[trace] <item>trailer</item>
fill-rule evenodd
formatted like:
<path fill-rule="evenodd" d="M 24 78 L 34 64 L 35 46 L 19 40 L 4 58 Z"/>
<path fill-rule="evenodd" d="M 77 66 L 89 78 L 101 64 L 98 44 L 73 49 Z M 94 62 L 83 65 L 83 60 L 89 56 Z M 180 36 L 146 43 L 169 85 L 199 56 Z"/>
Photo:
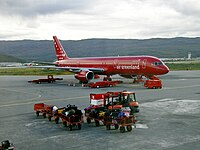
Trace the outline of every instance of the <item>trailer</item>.
<path fill-rule="evenodd" d="M 136 122 L 135 116 L 127 116 L 129 117 L 115 118 L 110 118 L 110 120 L 106 122 L 106 129 L 109 130 L 112 128 L 110 127 L 114 125 L 115 129 L 118 129 L 119 127 L 120 132 L 123 133 L 127 130 L 129 132 L 133 131 L 132 130 L 132 127 Z"/>
<path fill-rule="evenodd" d="M 27 82 L 32 83 L 40 84 L 45 82 L 48 83 L 52 83 L 57 81 L 58 80 L 63 80 L 63 78 L 54 78 L 53 75 L 48 75 L 47 78 L 43 78 L 29 81 Z"/>
<path fill-rule="evenodd" d="M 99 127 L 100 126 L 100 122 L 103 122 L 101 123 L 105 124 L 104 121 L 105 111 L 106 111 L 105 107 L 92 106 L 90 107 L 89 107 L 85 109 L 85 115 L 87 123 L 90 124 L 93 120 L 94 122 L 96 127 Z"/>
<path fill-rule="evenodd" d="M 43 103 L 36 103 L 38 104 L 34 104 L 34 110 L 36 114 L 37 118 L 39 115 L 40 114 L 42 114 L 43 117 L 46 118 L 46 115 L 51 115 L 52 111 L 52 109 L 53 105 L 47 105 Z"/>
<path fill-rule="evenodd" d="M 56 124 L 60 123 L 59 122 L 59 120 L 64 109 L 66 109 L 66 107 L 57 108 L 56 106 L 53 106 L 49 114 L 48 115 L 48 120 L 51 121 L 53 116 L 54 119 Z"/>
<path fill-rule="evenodd" d="M 123 133 L 124 133 L 126 129 L 130 132 L 131 130 L 132 132 L 132 124 L 133 126 L 136 122 L 136 117 L 134 115 L 130 115 L 130 110 L 127 111 L 126 109 L 118 108 L 114 108 L 109 112 L 111 113 L 107 113 L 105 117 L 105 121 L 106 129 L 109 130 L 110 130 L 113 125 L 115 130 L 116 130 L 120 128 L 120 132 Z"/>
<path fill-rule="evenodd" d="M 69 129 L 71 132 L 73 127 L 77 127 L 78 130 L 81 130 L 82 125 L 81 125 L 83 121 L 83 115 L 81 110 L 79 109 L 78 108 L 76 105 L 72 105 L 68 104 L 67 107 L 64 107 L 66 108 L 61 111 L 63 112 L 59 114 L 59 118 L 60 117 L 62 121 L 64 126 L 69 128 Z"/>
<path fill-rule="evenodd" d="M 44 118 L 46 118 L 47 115 L 50 122 L 53 116 L 55 119 L 55 123 L 58 124 L 60 119 L 62 120 L 64 126 L 68 126 L 70 131 L 72 131 L 72 128 L 76 126 L 80 131 L 81 127 L 81 123 L 83 122 L 83 117 L 82 112 L 81 110 L 76 107 L 78 106 L 68 104 L 67 107 L 64 107 L 58 108 L 55 106 L 51 105 L 47 105 L 43 103 L 36 103 L 38 104 L 34 104 L 34 112 L 35 110 L 37 117 L 41 113 Z"/>
<path fill-rule="evenodd" d="M 81 130 L 82 126 L 81 123 L 82 125 L 83 119 L 82 114 L 81 116 L 79 115 L 75 115 L 67 116 L 63 114 L 61 114 L 60 117 L 62 121 L 64 126 L 69 128 L 69 131 L 72 131 L 73 127 L 77 127 L 78 130 Z"/>
<path fill-rule="evenodd" d="M 94 82 L 86 84 L 84 84 L 84 87 L 96 88 L 109 87 L 113 87 L 117 85 L 118 84 L 122 83 L 122 81 L 101 81 L 97 82 Z"/>

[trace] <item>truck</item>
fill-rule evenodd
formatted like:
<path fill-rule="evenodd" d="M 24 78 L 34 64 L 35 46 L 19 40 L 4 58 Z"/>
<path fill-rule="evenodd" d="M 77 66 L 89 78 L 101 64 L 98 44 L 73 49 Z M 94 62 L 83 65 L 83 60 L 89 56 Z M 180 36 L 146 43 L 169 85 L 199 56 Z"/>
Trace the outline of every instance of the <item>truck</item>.
<path fill-rule="evenodd" d="M 144 82 L 144 87 L 148 88 L 149 89 L 159 89 L 157 88 L 161 89 L 162 87 L 162 81 L 155 76 L 152 76 L 152 77 Z"/>
<path fill-rule="evenodd" d="M 58 80 L 63 80 L 63 78 L 54 78 L 53 75 L 48 75 L 47 78 L 38 79 L 29 81 L 27 82 L 32 83 L 41 84 L 43 82 L 52 83 L 57 81 Z"/>

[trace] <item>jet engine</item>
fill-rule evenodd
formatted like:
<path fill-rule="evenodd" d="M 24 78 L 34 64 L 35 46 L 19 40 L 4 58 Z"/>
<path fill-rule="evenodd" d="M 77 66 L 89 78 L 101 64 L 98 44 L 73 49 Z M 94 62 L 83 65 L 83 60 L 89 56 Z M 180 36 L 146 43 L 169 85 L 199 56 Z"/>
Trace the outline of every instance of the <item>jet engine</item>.
<path fill-rule="evenodd" d="M 94 79 L 94 73 L 91 71 L 84 71 L 80 72 L 74 75 L 76 79 L 77 79 L 81 82 L 79 83 L 88 83 L 88 81 Z"/>

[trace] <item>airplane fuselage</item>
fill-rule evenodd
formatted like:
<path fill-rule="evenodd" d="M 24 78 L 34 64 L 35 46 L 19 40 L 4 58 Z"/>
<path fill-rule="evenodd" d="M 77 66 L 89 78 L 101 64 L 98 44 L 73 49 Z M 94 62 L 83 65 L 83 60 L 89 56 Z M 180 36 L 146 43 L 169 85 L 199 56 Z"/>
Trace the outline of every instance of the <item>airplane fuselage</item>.
<path fill-rule="evenodd" d="M 159 59 L 155 57 L 151 56 L 120 56 L 116 57 L 101 57 L 81 58 L 70 58 L 66 60 L 60 60 L 56 61 L 56 64 L 61 67 L 68 67 L 87 68 L 101 68 L 105 71 L 97 74 L 106 75 L 112 75 L 116 74 L 125 75 L 148 75 L 146 76 L 155 75 L 160 75 L 168 73 L 169 71 L 168 67 Z"/>

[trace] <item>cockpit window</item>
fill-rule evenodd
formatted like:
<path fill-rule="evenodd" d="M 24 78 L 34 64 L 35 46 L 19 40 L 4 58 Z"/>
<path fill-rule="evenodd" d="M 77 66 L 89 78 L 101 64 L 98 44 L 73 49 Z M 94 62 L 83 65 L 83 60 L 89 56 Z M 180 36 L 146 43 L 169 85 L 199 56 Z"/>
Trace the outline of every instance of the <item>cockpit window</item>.
<path fill-rule="evenodd" d="M 152 64 L 155 66 L 162 65 L 164 64 L 161 62 L 153 62 Z"/>

